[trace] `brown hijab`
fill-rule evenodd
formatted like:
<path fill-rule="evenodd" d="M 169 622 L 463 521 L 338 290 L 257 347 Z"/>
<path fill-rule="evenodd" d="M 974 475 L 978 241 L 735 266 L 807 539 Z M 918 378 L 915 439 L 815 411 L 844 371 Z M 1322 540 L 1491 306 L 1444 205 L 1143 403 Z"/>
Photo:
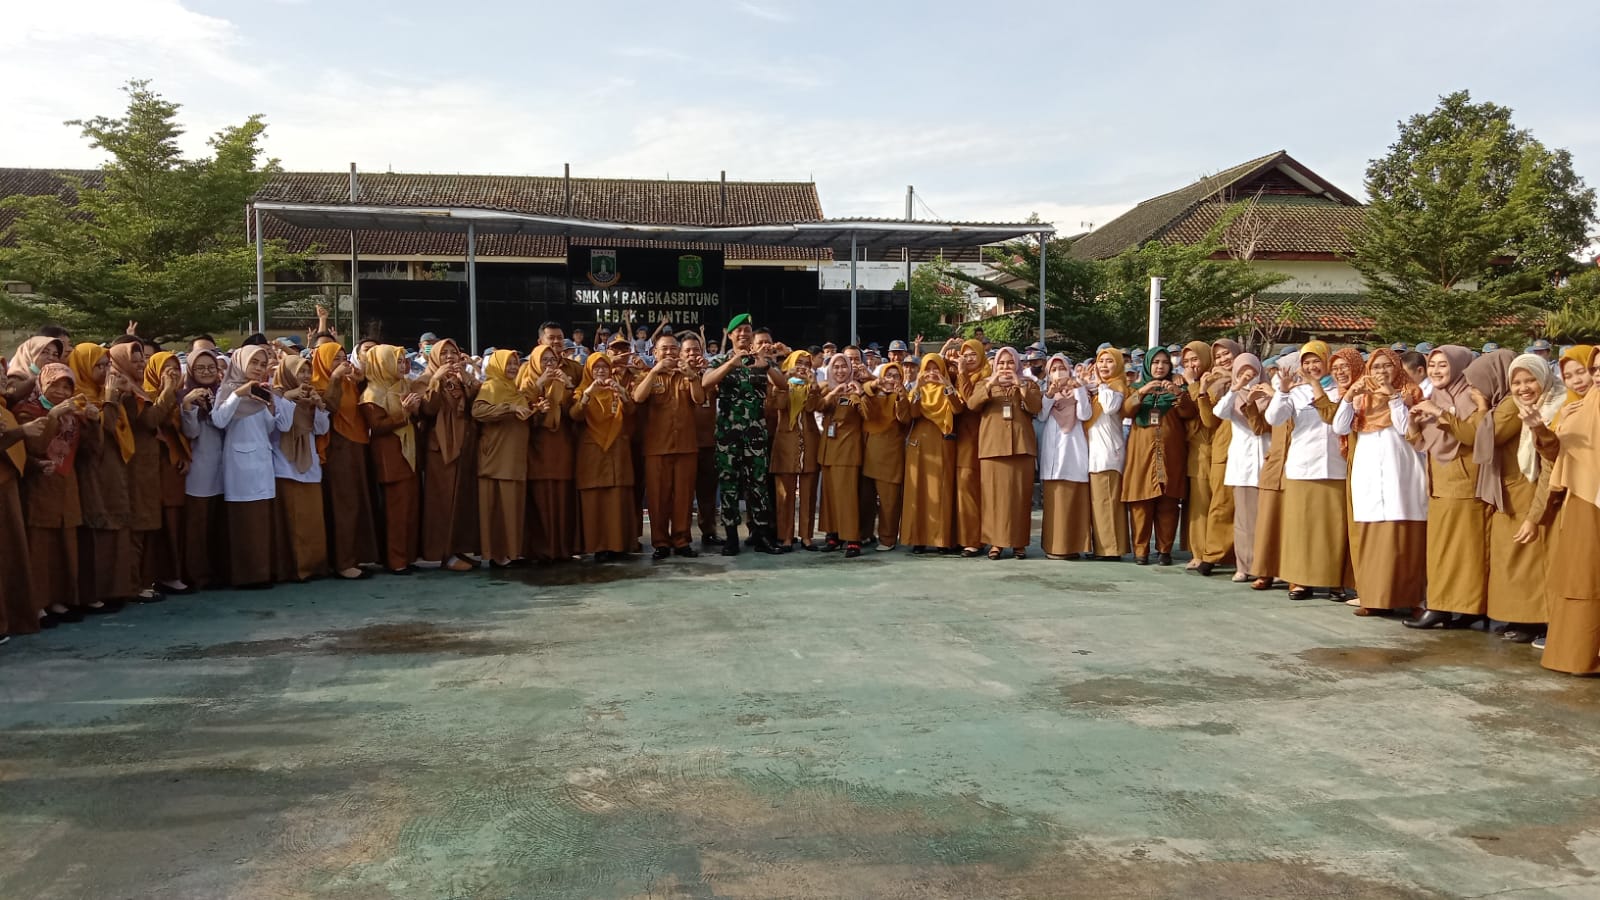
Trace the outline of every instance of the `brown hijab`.
<path fill-rule="evenodd" d="M 1458 345 L 1446 345 L 1437 348 L 1429 354 L 1429 361 L 1435 356 L 1443 356 L 1449 367 L 1449 378 L 1444 386 L 1436 386 L 1432 400 L 1443 409 L 1446 405 L 1459 410 L 1470 410 L 1473 406 L 1464 373 L 1472 361 L 1472 354 L 1468 348 Z M 1452 433 L 1438 422 L 1430 422 L 1422 427 L 1418 449 L 1429 454 L 1437 462 L 1450 462 L 1456 458 L 1460 445 Z"/>
<path fill-rule="evenodd" d="M 445 379 L 441 388 L 446 397 L 434 419 L 433 432 L 437 439 L 444 462 L 448 464 L 459 458 L 465 439 L 467 425 L 470 414 L 465 383 L 453 374 Z M 423 382 L 431 387 L 431 380 L 441 368 L 438 362 L 446 345 L 455 349 L 459 355 L 459 347 L 452 339 L 446 338 L 436 342 L 429 348 Z"/>
<path fill-rule="evenodd" d="M 295 403 L 293 423 L 289 431 L 280 440 L 280 452 L 299 474 L 307 473 L 317 456 L 315 441 L 315 415 L 317 410 L 315 402 L 301 402 L 314 399 L 317 395 L 311 385 L 311 366 L 308 360 L 296 354 L 283 356 L 273 377 L 273 386 L 279 390 L 285 399 Z"/>
<path fill-rule="evenodd" d="M 1501 475 L 1501 461 L 1495 445 L 1494 411 L 1509 393 L 1509 369 L 1517 354 L 1509 349 L 1499 349 L 1475 359 L 1466 369 L 1464 377 L 1470 386 L 1477 389 L 1488 400 L 1488 408 L 1481 417 L 1474 434 L 1473 460 L 1478 466 L 1476 496 L 1502 513 L 1506 511 L 1507 503 Z"/>

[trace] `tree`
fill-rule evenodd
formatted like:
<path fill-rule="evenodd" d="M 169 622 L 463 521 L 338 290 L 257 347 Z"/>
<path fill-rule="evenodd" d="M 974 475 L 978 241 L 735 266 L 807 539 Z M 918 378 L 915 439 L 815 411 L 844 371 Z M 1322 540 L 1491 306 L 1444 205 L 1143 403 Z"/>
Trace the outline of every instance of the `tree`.
<path fill-rule="evenodd" d="M 54 196 L 17 196 L 2 202 L 18 214 L 7 234 L 15 246 L 0 249 L 0 280 L 30 284 L 33 294 L 0 294 L 0 321 L 21 327 L 56 321 L 83 335 L 106 336 L 122 333 L 129 319 L 139 321 L 141 332 L 162 341 L 225 329 L 253 316 L 254 248 L 244 233 L 243 214 L 249 199 L 279 167 L 275 159 L 262 162 L 259 144 L 266 127 L 260 115 L 251 115 L 243 124 L 222 129 L 208 140 L 212 156 L 184 160 L 176 143 L 183 131 L 176 118 L 180 107 L 151 90 L 146 81 L 131 81 L 123 88 L 129 99 L 124 117 L 70 121 L 94 147 L 110 154 L 98 184 L 65 177 L 76 198 L 75 206 Z M 270 269 L 296 267 L 305 261 L 274 243 L 268 247 L 266 263 Z"/>
<path fill-rule="evenodd" d="M 1490 103 L 1474 103 L 1466 90 L 1443 96 L 1435 109 L 1399 124 L 1399 136 L 1386 156 L 1370 161 L 1365 181 L 1370 200 L 1364 225 L 1353 236 L 1353 264 L 1365 277 L 1376 330 L 1386 340 L 1442 339 L 1468 344 L 1525 333 L 1540 310 L 1554 303 L 1554 276 L 1585 243 L 1587 230 L 1595 215 L 1595 193 L 1573 171 L 1569 151 L 1548 149 L 1527 131 L 1513 127 L 1510 109 Z"/>
<path fill-rule="evenodd" d="M 942 257 L 933 261 L 922 263 L 912 273 L 909 294 L 909 332 L 914 335 L 921 334 L 930 339 L 945 339 L 953 332 L 953 325 L 965 321 L 973 312 L 967 285 L 953 278 Z"/>
<path fill-rule="evenodd" d="M 1593 343 L 1600 338 L 1600 269 L 1591 265 L 1569 278 L 1556 292 L 1558 308 L 1548 316 L 1544 331 L 1546 338 L 1565 343 Z"/>
<path fill-rule="evenodd" d="M 1070 256 L 1071 240 L 1052 239 L 1046 247 L 1046 342 L 1053 347 L 1062 347 L 1079 356 L 1088 353 L 1102 340 L 1118 341 L 1130 328 L 1126 311 L 1101 301 L 1102 274 L 1099 263 Z M 1014 338 L 1013 342 L 1027 343 L 1037 339 L 1039 246 L 1034 240 L 1017 240 L 986 250 L 989 266 L 999 274 L 994 278 L 982 278 L 952 271 L 952 277 L 977 286 L 983 293 L 1003 298 L 1015 312 L 1019 334 L 1025 321 L 1027 341 Z"/>

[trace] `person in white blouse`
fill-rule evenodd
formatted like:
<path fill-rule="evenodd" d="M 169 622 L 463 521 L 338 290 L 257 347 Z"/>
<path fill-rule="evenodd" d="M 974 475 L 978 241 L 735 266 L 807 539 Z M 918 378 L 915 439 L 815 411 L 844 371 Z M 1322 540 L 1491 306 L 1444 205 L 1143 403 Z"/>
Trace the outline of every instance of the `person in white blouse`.
<path fill-rule="evenodd" d="M 1048 360 L 1043 380 L 1042 408 L 1035 420 L 1039 425 L 1039 471 L 1043 489 L 1043 512 L 1041 544 L 1048 559 L 1071 559 L 1088 552 L 1091 515 L 1088 438 L 1083 425 L 1091 417 L 1093 410 L 1087 387 L 1075 378 L 1071 361 L 1065 355 L 1055 354 Z"/>
<path fill-rule="evenodd" d="M 1254 576 L 1254 553 L 1260 477 L 1270 443 L 1271 431 L 1259 414 L 1248 416 L 1246 404 L 1254 404 L 1251 389 L 1262 383 L 1265 369 L 1261 360 L 1255 354 L 1239 353 L 1233 359 L 1231 382 L 1213 407 L 1213 415 L 1232 424 L 1223 484 L 1233 491 L 1234 505 L 1233 529 L 1236 570 L 1232 580 L 1239 583 L 1251 581 Z"/>
<path fill-rule="evenodd" d="M 274 574 L 277 581 L 298 582 L 329 574 L 322 487 L 322 464 L 315 446 L 316 439 L 330 432 L 331 417 L 322 398 L 311 385 L 311 364 L 299 356 L 284 356 L 272 380 L 280 401 L 293 405 L 291 428 L 270 434 L 276 495 L 274 506 Z"/>
<path fill-rule="evenodd" d="M 198 590 L 226 583 L 227 550 L 226 513 L 223 497 L 223 431 L 211 424 L 210 417 L 227 364 L 216 350 L 203 348 L 190 353 L 188 360 L 187 380 L 180 405 L 181 428 L 190 445 L 192 457 L 186 477 L 184 517 L 185 548 L 184 575 L 189 584 Z"/>
<path fill-rule="evenodd" d="M 272 500 L 276 496 L 272 446 L 272 434 L 289 430 L 293 425 L 295 405 L 272 393 L 268 386 L 273 351 L 263 346 L 248 346 L 237 351 L 210 417 L 213 425 L 225 431 L 222 456 L 223 484 L 228 516 L 230 555 L 230 579 L 235 587 L 259 588 L 272 585 Z"/>
<path fill-rule="evenodd" d="M 1330 598 L 1343 602 L 1344 563 L 1348 544 L 1345 510 L 1346 463 L 1340 451 L 1340 442 L 1331 425 L 1337 398 L 1329 396 L 1323 380 L 1331 353 L 1325 343 L 1314 340 L 1301 347 L 1298 373 L 1280 372 L 1280 386 L 1264 414 L 1269 425 L 1293 424 L 1285 462 L 1284 477 L 1281 577 L 1289 583 L 1291 600 L 1309 599 L 1313 587 L 1330 587 Z"/>
<path fill-rule="evenodd" d="M 1122 404 L 1128 392 L 1125 357 L 1119 349 L 1109 346 L 1096 354 L 1090 389 L 1091 412 L 1086 422 L 1089 478 L 1092 510 L 1092 529 L 1096 558 L 1102 560 L 1118 560 L 1130 551 L 1130 539 L 1125 508 L 1122 499 L 1122 475 L 1126 453 L 1126 432 L 1123 425 Z"/>
<path fill-rule="evenodd" d="M 1349 529 L 1357 590 L 1361 604 L 1355 615 L 1372 616 L 1420 605 L 1426 591 L 1428 493 L 1425 457 L 1407 439 L 1411 405 L 1421 398 L 1421 392 L 1410 378 L 1399 355 L 1391 349 L 1377 349 L 1368 360 L 1364 376 L 1356 380 L 1338 406 L 1333 425 L 1336 434 L 1350 436 L 1351 523 Z"/>

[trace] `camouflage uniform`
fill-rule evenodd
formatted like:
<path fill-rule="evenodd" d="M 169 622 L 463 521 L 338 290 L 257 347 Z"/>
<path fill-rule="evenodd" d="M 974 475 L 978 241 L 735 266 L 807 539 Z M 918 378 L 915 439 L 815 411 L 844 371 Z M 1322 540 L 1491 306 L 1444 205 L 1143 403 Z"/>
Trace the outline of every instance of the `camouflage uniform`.
<path fill-rule="evenodd" d="M 720 519 L 731 535 L 741 522 L 739 503 L 742 498 L 749 513 L 753 534 L 768 537 L 773 525 L 768 473 L 770 437 L 764 409 L 768 380 L 767 369 L 737 368 L 728 372 L 720 383 L 715 426 L 715 460 Z M 727 359 L 723 356 L 710 361 L 713 368 L 722 365 Z"/>

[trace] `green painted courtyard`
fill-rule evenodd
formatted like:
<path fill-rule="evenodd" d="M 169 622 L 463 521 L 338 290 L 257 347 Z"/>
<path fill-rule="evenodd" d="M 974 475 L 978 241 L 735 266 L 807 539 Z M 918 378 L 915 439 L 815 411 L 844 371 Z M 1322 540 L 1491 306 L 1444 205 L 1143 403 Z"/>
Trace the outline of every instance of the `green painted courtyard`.
<path fill-rule="evenodd" d="M 916 558 L 904 553 L 717 558 L 424 575 L 184 597 L 21 640 L 0 650 L 0 898 L 1119 898 L 1600 898 L 1600 684 L 1543 672 L 1532 649 L 1473 631 L 1415 633 L 1322 599 L 1303 603 L 1171 569 L 1105 563 Z"/>

